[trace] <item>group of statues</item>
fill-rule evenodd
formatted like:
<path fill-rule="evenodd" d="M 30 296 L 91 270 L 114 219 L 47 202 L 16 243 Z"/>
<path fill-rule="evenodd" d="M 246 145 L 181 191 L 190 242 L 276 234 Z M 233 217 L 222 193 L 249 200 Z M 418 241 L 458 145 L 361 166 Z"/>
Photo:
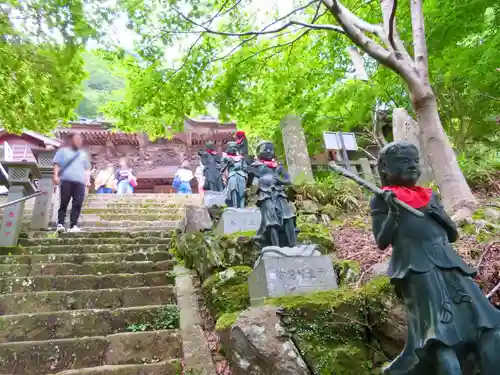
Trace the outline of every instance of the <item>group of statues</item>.
<path fill-rule="evenodd" d="M 207 191 L 226 191 L 226 203 L 228 207 L 245 208 L 245 199 L 246 191 L 257 179 L 257 204 L 261 213 L 261 224 L 255 239 L 265 246 L 293 247 L 296 243 L 297 232 L 295 221 L 295 214 L 293 208 L 288 201 L 284 188 L 291 183 L 289 176 L 285 168 L 276 161 L 274 144 L 269 141 L 263 141 L 258 144 L 256 151 L 257 157 L 250 156 L 248 150 L 248 142 L 244 132 L 238 131 L 235 135 L 235 141 L 228 142 L 225 153 L 221 156 L 217 152 L 215 146 L 212 142 L 207 142 L 204 149 L 199 151 L 204 169 L 204 177 L 205 181 L 203 189 Z M 225 184 L 222 176 L 227 172 Z"/>
<path fill-rule="evenodd" d="M 418 149 L 413 145 L 405 142 L 392 142 L 381 150 L 378 165 L 382 188 L 373 188 L 375 195 L 370 203 L 374 237 L 379 248 L 383 250 L 392 245 L 392 256 L 388 272 L 397 295 L 407 308 L 408 338 L 404 350 L 383 372 L 389 375 L 418 375 L 425 374 L 448 375 L 497 375 L 500 370 L 500 311 L 490 303 L 473 279 L 477 272 L 463 261 L 450 244 L 458 239 L 457 227 L 446 213 L 437 196 L 431 189 L 416 186 L 420 173 Z M 275 149 L 272 142 L 264 141 L 257 146 L 256 158 L 249 157 L 247 140 L 240 134 L 236 141 L 228 144 L 226 154 L 222 157 L 217 155 L 209 145 L 202 153 L 205 167 L 206 189 L 220 191 L 224 188 L 222 173 L 227 170 L 227 202 L 232 207 L 244 207 L 245 189 L 258 179 L 257 200 L 262 220 L 256 237 L 265 246 L 293 247 L 296 243 L 295 215 L 283 188 L 291 182 L 287 172 L 275 159 Z M 358 178 L 360 186 L 368 187 L 368 183 Z"/>

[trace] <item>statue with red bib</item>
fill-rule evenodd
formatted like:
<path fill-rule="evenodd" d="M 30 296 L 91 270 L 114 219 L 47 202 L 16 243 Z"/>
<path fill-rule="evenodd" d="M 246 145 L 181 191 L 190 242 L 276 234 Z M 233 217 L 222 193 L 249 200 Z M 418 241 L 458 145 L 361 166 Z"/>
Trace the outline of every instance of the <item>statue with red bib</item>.
<path fill-rule="evenodd" d="M 237 147 L 237 151 L 239 155 L 243 156 L 246 162 L 250 163 L 249 157 L 248 142 L 245 132 L 241 131 L 235 131 L 234 133 L 234 137 Z"/>
<path fill-rule="evenodd" d="M 399 141 L 386 145 L 380 153 L 378 167 L 384 196 L 375 195 L 371 201 L 371 211 L 373 231 L 378 247 L 383 250 L 392 245 L 392 255 L 388 272 L 397 295 L 405 305 L 407 313 L 408 335 L 406 346 L 400 355 L 384 369 L 384 373 L 390 375 L 420 375 L 425 374 L 448 375 L 468 375 L 472 374 L 491 375 L 499 374 L 500 369 L 500 313 L 488 300 L 473 279 L 477 271 L 467 265 L 450 244 L 458 239 L 458 229 L 445 211 L 438 196 L 431 189 L 416 186 L 420 173 L 418 150 L 413 144 Z M 395 204 L 394 197 L 423 213 L 421 218 Z"/>
<path fill-rule="evenodd" d="M 245 198 L 247 175 L 246 169 L 247 165 L 243 156 L 238 154 L 237 146 L 236 142 L 228 142 L 225 155 L 224 153 L 222 160 L 221 174 L 227 172 L 227 192 L 226 203 L 228 207 L 239 208 L 245 208 Z"/>
<path fill-rule="evenodd" d="M 206 191 L 214 191 L 219 192 L 224 190 L 224 185 L 221 172 L 221 156 L 216 150 L 215 144 L 210 141 L 205 143 L 205 149 L 200 149 L 198 153 L 201 159 L 203 166 L 204 184 L 203 189 Z"/>
<path fill-rule="evenodd" d="M 258 158 L 247 168 L 248 174 L 247 186 L 251 186 L 254 178 L 258 178 L 257 203 L 261 213 L 261 224 L 256 236 L 256 240 L 263 246 L 294 247 L 296 244 L 296 219 L 294 210 L 288 200 L 284 187 L 292 183 L 285 168 L 275 160 L 275 151 L 274 144 L 269 141 L 261 141 L 257 147 L 257 152 Z"/>

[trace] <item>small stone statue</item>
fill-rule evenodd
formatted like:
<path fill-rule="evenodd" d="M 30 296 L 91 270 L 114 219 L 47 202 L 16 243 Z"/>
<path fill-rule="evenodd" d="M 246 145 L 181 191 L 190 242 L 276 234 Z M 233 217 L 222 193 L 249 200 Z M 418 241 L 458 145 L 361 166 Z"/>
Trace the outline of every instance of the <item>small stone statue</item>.
<path fill-rule="evenodd" d="M 408 325 L 408 339 L 403 352 L 384 370 L 387 375 L 472 375 L 472 369 L 466 370 L 466 363 L 472 363 L 480 375 L 494 375 L 500 373 L 500 313 L 487 299 L 473 279 L 477 271 L 468 266 L 456 252 L 450 243 L 459 239 L 456 226 L 446 213 L 437 196 L 431 189 L 415 186 L 420 174 L 418 149 L 408 142 L 392 142 L 384 147 L 380 153 L 378 168 L 385 193 L 372 197 L 371 208 L 373 231 L 378 247 L 383 250 L 392 244 L 392 256 L 388 272 L 397 295 L 406 306 Z M 418 217 L 394 202 L 395 198 L 422 212 L 424 216 Z"/>
<path fill-rule="evenodd" d="M 234 138 L 237 145 L 237 150 L 238 154 L 244 157 L 244 158 L 247 163 L 251 163 L 250 156 L 249 158 L 248 141 L 245 132 L 241 131 L 236 131 L 234 134 Z"/>
<path fill-rule="evenodd" d="M 216 152 L 215 146 L 213 142 L 206 142 L 204 150 L 200 149 L 198 153 L 201 159 L 201 161 L 204 167 L 203 171 L 204 179 L 204 184 L 203 189 L 206 191 L 224 191 L 224 186 L 222 176 L 220 168 L 221 164 L 221 156 Z"/>
<path fill-rule="evenodd" d="M 296 244 L 296 235 L 295 214 L 293 208 L 289 203 L 283 187 L 291 183 L 290 179 L 284 167 L 275 161 L 275 153 L 274 144 L 269 141 L 261 141 L 257 147 L 258 159 L 253 162 L 248 168 L 249 177 L 247 181 L 247 186 L 251 186 L 254 177 L 258 178 L 257 203 L 261 213 L 261 224 L 256 237 L 263 247 L 267 246 L 294 247 Z"/>
<path fill-rule="evenodd" d="M 227 179 L 227 194 L 226 203 L 228 207 L 240 208 L 244 208 L 245 204 L 245 196 L 247 177 L 246 167 L 247 167 L 244 157 L 242 155 L 238 155 L 237 142 L 228 142 L 226 152 L 222 159 L 221 173 L 228 172 Z"/>

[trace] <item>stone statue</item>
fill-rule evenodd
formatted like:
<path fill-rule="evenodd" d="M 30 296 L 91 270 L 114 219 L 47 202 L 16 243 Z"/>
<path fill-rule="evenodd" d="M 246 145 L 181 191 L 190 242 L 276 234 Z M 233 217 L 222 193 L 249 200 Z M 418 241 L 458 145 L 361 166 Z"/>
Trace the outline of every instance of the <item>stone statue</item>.
<path fill-rule="evenodd" d="M 392 256 L 388 272 L 397 295 L 406 306 L 408 325 L 408 339 L 403 352 L 384 370 L 387 375 L 419 375 L 423 374 L 450 375 L 472 375 L 465 369 L 467 360 L 471 361 L 481 375 L 499 374 L 500 367 L 500 312 L 489 302 L 473 279 L 477 271 L 468 266 L 456 252 L 450 243 L 458 239 L 458 230 L 444 210 L 437 195 L 430 190 L 415 185 L 421 174 L 417 147 L 409 143 L 400 141 L 388 144 L 381 151 L 378 164 L 379 172 L 385 193 L 372 197 L 371 208 L 373 231 L 378 247 L 383 250 L 392 244 Z M 425 215 L 418 217 L 394 202 L 395 197 L 421 212 Z"/>
<path fill-rule="evenodd" d="M 241 131 L 235 131 L 234 136 L 235 141 L 237 145 L 237 151 L 239 155 L 243 156 L 245 160 L 247 163 L 251 163 L 250 156 L 249 158 L 248 141 L 245 132 Z"/>
<path fill-rule="evenodd" d="M 256 237 L 263 247 L 267 246 L 294 247 L 296 243 L 296 236 L 295 214 L 293 208 L 288 201 L 287 196 L 284 190 L 284 186 L 291 183 L 288 175 L 284 167 L 275 161 L 275 153 L 274 144 L 269 141 L 261 141 L 257 147 L 258 159 L 253 162 L 248 168 L 249 177 L 247 181 L 247 186 L 251 186 L 254 177 L 258 179 L 257 200 L 257 204 L 260 209 L 261 215 L 261 224 Z"/>
<path fill-rule="evenodd" d="M 198 153 L 201 159 L 201 161 L 204 167 L 203 171 L 204 179 L 204 184 L 203 189 L 206 191 L 224 191 L 224 186 L 222 176 L 220 168 L 221 164 L 221 156 L 217 152 L 215 148 L 215 144 L 212 142 L 206 142 L 204 150 L 200 149 Z"/>
<path fill-rule="evenodd" d="M 221 173 L 224 173 L 227 169 L 227 194 L 226 203 L 228 207 L 240 208 L 244 208 L 245 204 L 245 196 L 247 177 L 246 168 L 247 166 L 243 155 L 238 155 L 237 142 L 228 142 L 226 152 L 222 159 Z"/>

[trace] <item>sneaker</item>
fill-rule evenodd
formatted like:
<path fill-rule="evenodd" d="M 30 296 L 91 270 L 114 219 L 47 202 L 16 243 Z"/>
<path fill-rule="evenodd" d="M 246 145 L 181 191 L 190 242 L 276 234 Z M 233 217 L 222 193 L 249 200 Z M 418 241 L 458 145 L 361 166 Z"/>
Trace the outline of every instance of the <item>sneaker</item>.
<path fill-rule="evenodd" d="M 81 229 L 75 225 L 76 226 L 74 226 L 68 231 L 71 233 L 77 233 L 81 232 Z"/>
<path fill-rule="evenodd" d="M 56 230 L 57 233 L 61 233 L 66 231 L 65 227 L 63 226 L 65 225 L 59 224 L 58 223 Z"/>

